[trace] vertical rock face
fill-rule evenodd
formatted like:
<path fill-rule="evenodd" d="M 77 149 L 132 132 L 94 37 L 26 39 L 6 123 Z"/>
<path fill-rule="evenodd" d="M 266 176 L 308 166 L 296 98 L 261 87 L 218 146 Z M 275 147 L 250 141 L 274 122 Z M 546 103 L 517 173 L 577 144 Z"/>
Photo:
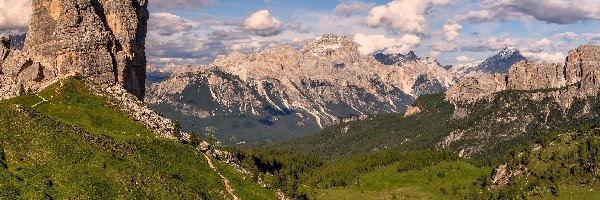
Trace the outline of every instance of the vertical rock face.
<path fill-rule="evenodd" d="M 470 77 L 465 78 L 455 85 L 449 88 L 446 94 L 446 98 L 454 102 L 470 102 L 487 97 L 501 91 L 506 90 L 508 81 L 507 78 L 508 75 L 504 74 L 478 74 L 478 75 Z"/>
<path fill-rule="evenodd" d="M 565 73 L 566 77 L 566 81 L 568 85 L 579 83 L 578 85 L 580 88 L 580 95 L 585 96 L 597 95 L 598 91 L 600 91 L 600 46 L 588 45 L 583 45 L 576 49 L 569 52 Z"/>
<path fill-rule="evenodd" d="M 144 50 L 148 16 L 147 5 L 147 0 L 132 0 L 128 1 L 116 0 L 35 0 L 32 4 L 33 14 L 24 50 L 31 59 L 40 63 L 48 73 L 53 73 L 59 78 L 76 74 L 91 78 L 95 84 L 120 84 L 128 91 L 140 98 L 145 95 L 145 70 L 146 62 Z"/>
<path fill-rule="evenodd" d="M 566 86 L 566 81 L 564 77 L 564 65 L 558 64 L 554 64 L 542 62 L 521 61 L 512 66 L 509 72 L 508 79 L 508 89 L 513 90 L 533 90 L 553 88 L 560 88 Z"/>

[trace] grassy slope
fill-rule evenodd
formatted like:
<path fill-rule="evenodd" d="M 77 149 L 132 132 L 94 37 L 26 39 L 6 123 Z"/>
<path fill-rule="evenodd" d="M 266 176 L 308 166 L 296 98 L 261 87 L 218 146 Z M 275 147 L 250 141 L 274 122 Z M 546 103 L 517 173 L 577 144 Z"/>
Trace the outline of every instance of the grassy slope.
<path fill-rule="evenodd" d="M 392 199 L 396 198 L 403 199 L 455 199 L 459 198 L 472 186 L 472 182 L 482 175 L 488 174 L 491 168 L 479 168 L 461 161 L 455 161 L 447 162 L 445 161 L 433 166 L 417 170 L 402 172 L 397 172 L 397 163 L 382 167 L 372 172 L 361 176 L 356 185 L 351 186 L 344 188 L 333 188 L 318 190 L 316 195 L 317 199 Z"/>
<path fill-rule="evenodd" d="M 173 141 L 157 138 L 141 125 L 120 112 L 104 104 L 102 99 L 91 94 L 80 80 L 73 78 L 64 81 L 64 85 L 56 84 L 38 94 L 49 101 L 31 109 L 31 106 L 43 100 L 37 96 L 24 96 L 0 102 L 0 199 L 19 197 L 29 199 L 38 199 L 50 197 L 57 199 L 71 198 L 136 199 L 156 198 L 165 199 L 219 199 L 225 197 L 226 193 L 220 177 L 210 169 L 204 158 L 190 147 Z M 244 182 L 236 185 L 242 198 L 260 199 L 264 197 L 274 199 L 273 192 L 260 188 L 255 194 L 246 192 L 245 185 L 254 183 Z M 229 173 L 235 180 L 239 174 Z"/>
<path fill-rule="evenodd" d="M 354 185 L 316 190 L 312 195 L 318 199 L 460 199 L 464 198 L 471 199 L 600 199 L 600 184 L 598 171 L 600 167 L 600 129 L 593 129 L 583 128 L 577 131 L 570 131 L 545 137 L 532 144 L 525 145 L 506 156 L 502 162 L 507 164 L 510 172 L 521 172 L 509 179 L 507 184 L 499 185 L 490 188 L 493 168 L 489 167 L 476 167 L 461 161 L 444 161 L 432 166 L 416 170 L 397 172 L 398 166 L 402 161 L 382 167 L 359 177 Z"/>

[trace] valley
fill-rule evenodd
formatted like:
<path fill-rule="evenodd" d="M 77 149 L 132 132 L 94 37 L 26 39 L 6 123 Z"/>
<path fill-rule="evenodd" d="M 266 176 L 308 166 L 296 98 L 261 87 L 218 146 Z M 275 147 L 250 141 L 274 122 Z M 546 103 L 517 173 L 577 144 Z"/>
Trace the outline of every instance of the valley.
<path fill-rule="evenodd" d="M 443 0 L 414 0 L 321 2 L 305 1 L 258 1 L 254 2 L 130 0 L 35 0 L 0 2 L 0 184 L 0 199 L 231 199 L 235 200 L 444 199 L 600 199 L 600 44 L 600 35 L 589 30 L 600 20 L 600 4 L 589 0 L 533 2 L 502 1 L 454 2 Z"/>

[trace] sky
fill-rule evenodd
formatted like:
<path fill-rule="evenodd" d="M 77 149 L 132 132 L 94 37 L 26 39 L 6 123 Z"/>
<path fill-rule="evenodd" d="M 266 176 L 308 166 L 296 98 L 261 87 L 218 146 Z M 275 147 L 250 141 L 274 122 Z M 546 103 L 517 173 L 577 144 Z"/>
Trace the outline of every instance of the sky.
<path fill-rule="evenodd" d="M 600 43 L 600 1 L 596 0 L 434 0 L 378 0 L 374 1 L 358 0 L 149 0 L 151 17 L 149 21 L 147 41 L 147 53 L 149 64 L 159 66 L 171 63 L 196 65 L 210 63 L 219 55 L 224 55 L 234 51 L 249 53 L 266 50 L 277 45 L 290 45 L 300 48 L 304 41 L 326 34 L 334 34 L 347 36 L 359 44 L 361 53 L 368 55 L 378 52 L 393 53 L 406 53 L 413 50 L 419 57 L 434 57 L 444 65 L 464 64 L 484 59 L 506 47 L 518 48 L 529 59 L 563 63 L 570 50 L 587 43 Z M 0 34 L 10 34 L 26 32 L 31 13 L 30 0 L 0 0 Z"/>

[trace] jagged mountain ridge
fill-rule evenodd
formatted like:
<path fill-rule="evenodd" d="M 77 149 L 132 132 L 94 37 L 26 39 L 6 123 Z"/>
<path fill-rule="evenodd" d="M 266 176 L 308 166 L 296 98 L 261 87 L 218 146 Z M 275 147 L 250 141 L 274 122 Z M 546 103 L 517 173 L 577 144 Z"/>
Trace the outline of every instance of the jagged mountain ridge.
<path fill-rule="evenodd" d="M 360 54 L 356 43 L 344 36 L 324 35 L 323 37 L 309 41 L 300 49 L 296 50 L 289 46 L 279 46 L 267 51 L 250 54 L 235 53 L 217 58 L 213 63 L 173 74 L 168 80 L 149 85 L 149 94 L 145 101 L 163 114 L 172 118 L 192 123 L 188 128 L 219 124 L 215 120 L 222 122 L 220 128 L 223 132 L 238 133 L 230 136 L 239 137 L 245 133 L 260 130 L 260 132 L 274 132 L 278 135 L 287 135 L 282 138 L 271 138 L 271 140 L 279 140 L 308 134 L 347 118 L 368 114 L 401 113 L 419 95 L 430 93 L 442 92 L 454 83 L 446 70 L 433 59 L 411 59 L 391 65 L 383 65 L 372 56 L 365 56 Z M 230 126 L 222 120 L 239 119 Z M 243 136 L 249 139 L 254 138 L 250 136 Z"/>
<path fill-rule="evenodd" d="M 511 148 L 530 141 L 551 132 L 585 123 L 598 125 L 600 109 L 598 74 L 600 70 L 600 46 L 583 45 L 569 52 L 566 64 L 557 64 L 529 61 L 522 61 L 512 66 L 508 73 L 484 74 L 466 78 L 450 88 L 446 93 L 424 98 L 420 96 L 405 115 L 397 114 L 386 116 L 376 116 L 354 122 L 344 123 L 330 127 L 312 136 L 287 142 L 282 145 L 286 149 L 334 157 L 353 155 L 368 151 L 376 151 L 384 149 L 394 149 L 406 151 L 428 149 L 450 150 L 464 157 L 483 155 L 501 155 Z"/>

